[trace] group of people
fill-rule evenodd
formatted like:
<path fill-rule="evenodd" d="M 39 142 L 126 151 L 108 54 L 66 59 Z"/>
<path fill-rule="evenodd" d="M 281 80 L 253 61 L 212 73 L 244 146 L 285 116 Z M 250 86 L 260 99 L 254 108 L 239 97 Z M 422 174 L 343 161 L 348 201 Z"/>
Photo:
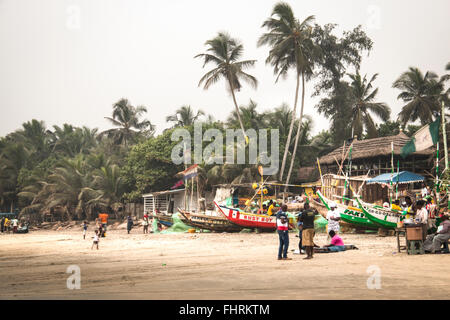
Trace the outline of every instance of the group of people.
<path fill-rule="evenodd" d="M 0 221 L 0 229 L 1 233 L 5 233 L 3 232 L 9 233 L 12 231 L 13 233 L 17 233 L 19 228 L 24 226 L 24 224 L 19 222 L 20 221 L 16 218 L 15 217 L 10 219 L 6 217 L 2 217 Z"/>
<path fill-rule="evenodd" d="M 268 200 L 270 201 L 266 204 L 264 204 L 263 203 L 262 208 L 257 209 L 255 208 L 251 208 L 251 211 L 258 214 L 262 214 L 271 216 L 276 214 L 277 211 L 280 207 L 276 200 Z"/>
<path fill-rule="evenodd" d="M 397 200 L 393 201 L 391 208 L 392 209 L 399 211 L 399 214 L 405 214 L 403 222 L 406 226 L 410 224 L 421 225 L 422 229 L 422 238 L 424 241 L 424 248 L 426 252 L 439 253 L 443 251 L 441 246 L 444 246 L 444 250 L 448 253 L 448 241 L 450 238 L 450 223 L 448 213 L 440 215 L 441 223 L 437 229 L 435 219 L 438 215 L 437 208 L 432 199 L 430 187 L 423 185 L 421 192 L 422 199 L 413 202 L 410 196 L 406 196 L 403 201 Z M 383 206 L 389 209 L 389 203 L 387 199 L 383 205 Z"/>
<path fill-rule="evenodd" d="M 337 205 L 333 202 L 330 206 L 330 209 L 327 215 L 328 224 L 329 244 L 328 244 L 321 248 L 314 243 L 314 237 L 315 233 L 314 224 L 315 217 L 318 213 L 316 209 L 310 207 L 309 203 L 307 201 L 304 205 L 303 210 L 297 214 L 297 224 L 299 232 L 299 254 L 306 253 L 307 256 L 303 259 L 312 259 L 316 247 L 318 252 L 336 252 L 345 250 L 345 246 L 343 241 L 338 234 L 340 230 L 339 222 L 340 220 L 340 215 L 337 209 Z M 287 215 L 287 205 L 283 204 L 276 215 L 277 229 L 279 239 L 278 260 L 291 260 L 287 255 L 289 244 L 289 227 L 294 228 Z"/>

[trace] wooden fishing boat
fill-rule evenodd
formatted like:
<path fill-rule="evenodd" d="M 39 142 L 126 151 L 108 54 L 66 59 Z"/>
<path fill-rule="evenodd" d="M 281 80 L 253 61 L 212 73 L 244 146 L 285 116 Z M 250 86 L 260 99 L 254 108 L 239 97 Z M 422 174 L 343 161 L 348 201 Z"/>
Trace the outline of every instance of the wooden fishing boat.
<path fill-rule="evenodd" d="M 272 231 L 276 230 L 276 216 L 271 216 L 259 214 L 247 213 L 235 208 L 230 208 L 223 205 L 220 205 L 214 202 L 219 211 L 232 223 L 245 228 L 250 228 L 254 229 L 256 228 L 265 230 Z M 294 222 L 292 218 L 288 219 L 292 223 Z"/>
<path fill-rule="evenodd" d="M 404 217 L 400 212 L 395 211 L 370 204 L 364 202 L 357 198 L 356 199 L 359 206 L 362 210 L 365 216 L 375 224 L 380 227 L 387 229 L 393 229 L 397 228 L 398 222 L 403 221 Z"/>
<path fill-rule="evenodd" d="M 151 213 L 148 215 L 158 220 L 161 224 L 165 226 L 170 227 L 173 225 L 173 220 L 172 215 L 170 215 L 162 213 Z"/>
<path fill-rule="evenodd" d="M 243 228 L 243 227 L 232 223 L 226 218 L 222 216 L 212 216 L 204 214 L 196 213 L 190 213 L 179 208 L 177 209 L 184 218 L 183 222 L 188 225 L 196 228 L 209 230 L 217 232 L 240 232 Z"/>
<path fill-rule="evenodd" d="M 337 204 L 340 211 L 341 220 L 348 223 L 352 224 L 356 226 L 371 229 L 378 229 L 378 225 L 371 220 L 367 217 L 362 209 L 354 207 L 341 204 Z M 317 193 L 322 202 L 329 211 L 330 209 L 329 204 L 330 200 L 325 197 L 319 190 Z"/>

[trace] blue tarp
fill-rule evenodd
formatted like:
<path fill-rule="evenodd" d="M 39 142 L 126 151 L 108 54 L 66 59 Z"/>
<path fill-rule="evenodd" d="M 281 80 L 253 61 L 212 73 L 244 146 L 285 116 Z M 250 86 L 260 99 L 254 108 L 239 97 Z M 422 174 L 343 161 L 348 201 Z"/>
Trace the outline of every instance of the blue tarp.
<path fill-rule="evenodd" d="M 426 179 L 422 176 L 408 171 L 404 171 L 397 173 L 396 171 L 392 176 L 392 181 L 395 185 L 397 182 L 401 184 L 418 182 L 422 182 Z M 389 184 L 391 181 L 391 173 L 386 173 L 378 176 L 367 181 L 366 184 L 372 184 L 376 183 L 383 184 Z"/>

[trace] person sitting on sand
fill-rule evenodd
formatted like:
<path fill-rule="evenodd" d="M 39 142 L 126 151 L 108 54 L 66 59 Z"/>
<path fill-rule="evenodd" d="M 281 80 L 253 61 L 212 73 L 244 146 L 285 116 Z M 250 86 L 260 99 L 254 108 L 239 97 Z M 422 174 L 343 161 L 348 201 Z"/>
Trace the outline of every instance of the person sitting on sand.
<path fill-rule="evenodd" d="M 326 245 L 323 247 L 328 248 L 328 251 L 333 252 L 344 251 L 345 249 L 344 243 L 342 239 L 339 235 L 336 234 L 334 230 L 331 230 L 329 233 L 330 238 L 331 236 L 331 241 L 329 245 Z"/>
<path fill-rule="evenodd" d="M 98 242 L 99 244 L 99 239 L 98 230 L 95 230 L 95 234 L 93 238 L 93 243 L 91 247 L 91 251 L 93 249 L 94 245 L 96 246 L 97 250 L 99 249 Z"/>

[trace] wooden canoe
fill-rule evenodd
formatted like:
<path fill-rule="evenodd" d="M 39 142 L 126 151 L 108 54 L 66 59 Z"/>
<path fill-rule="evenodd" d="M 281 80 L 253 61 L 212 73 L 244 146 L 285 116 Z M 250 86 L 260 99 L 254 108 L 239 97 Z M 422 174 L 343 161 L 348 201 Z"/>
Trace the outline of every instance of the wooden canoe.
<path fill-rule="evenodd" d="M 204 214 L 196 213 L 191 213 L 179 208 L 177 209 L 184 218 L 183 222 L 188 225 L 196 228 L 208 230 L 218 232 L 239 232 L 244 228 L 240 226 L 232 223 L 228 221 L 229 220 L 222 216 L 212 216 Z"/>
<path fill-rule="evenodd" d="M 276 216 L 271 216 L 259 214 L 247 213 L 235 208 L 230 208 L 223 205 L 220 205 L 214 202 L 219 211 L 232 223 L 245 228 L 255 229 L 259 229 L 268 231 L 272 231 L 276 230 Z M 293 219 L 289 218 L 290 223 L 294 223 Z"/>
<path fill-rule="evenodd" d="M 161 213 L 151 213 L 148 215 L 156 219 L 163 225 L 170 227 L 173 225 L 173 220 L 172 215 L 169 215 Z"/>
<path fill-rule="evenodd" d="M 360 227 L 370 229 L 378 229 L 378 226 L 366 216 L 362 209 L 342 204 L 337 204 L 340 211 L 341 220 L 347 223 Z M 328 212 L 329 209 L 329 204 L 330 200 L 325 197 L 320 191 L 316 191 L 320 199 Z M 325 217 L 326 219 L 326 212 Z"/>

